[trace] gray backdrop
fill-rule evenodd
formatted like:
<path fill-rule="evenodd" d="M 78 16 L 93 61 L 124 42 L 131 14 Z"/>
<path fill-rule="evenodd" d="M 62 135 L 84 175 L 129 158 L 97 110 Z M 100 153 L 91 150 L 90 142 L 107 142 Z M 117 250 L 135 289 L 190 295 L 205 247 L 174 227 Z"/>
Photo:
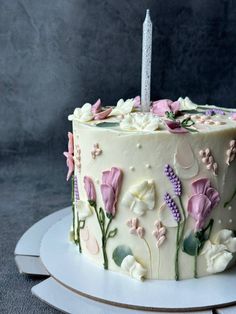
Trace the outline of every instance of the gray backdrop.
<path fill-rule="evenodd" d="M 232 0 L 106 0 L 0 0 L 0 166 L 0 257 L 1 261 L 0 274 L 0 313 L 49 313 L 54 312 L 30 295 L 30 287 L 40 281 L 19 275 L 14 264 L 13 253 L 16 242 L 23 232 L 39 219 L 53 211 L 70 204 L 70 186 L 65 182 L 66 168 L 62 151 L 66 146 L 67 138 L 66 134 L 70 127 L 67 116 L 75 107 L 88 101 L 93 102 L 99 97 L 107 104 L 113 104 L 121 97 L 127 98 L 140 94 L 142 24 L 146 9 L 150 8 L 154 27 L 153 38 L 152 99 L 167 98 L 174 99 L 187 95 L 196 102 L 216 104 L 235 107 L 236 99 L 236 2 Z"/>

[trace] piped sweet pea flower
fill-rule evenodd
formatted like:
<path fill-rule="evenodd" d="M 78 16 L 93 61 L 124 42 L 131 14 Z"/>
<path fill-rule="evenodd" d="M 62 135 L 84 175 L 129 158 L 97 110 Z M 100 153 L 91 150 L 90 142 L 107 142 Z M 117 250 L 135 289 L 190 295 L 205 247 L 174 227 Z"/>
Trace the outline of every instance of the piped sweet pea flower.
<path fill-rule="evenodd" d="M 146 275 L 147 271 L 141 264 L 136 261 L 135 257 L 131 255 L 127 255 L 123 260 L 121 264 L 121 269 L 128 273 L 132 278 L 143 281 Z"/>
<path fill-rule="evenodd" d="M 117 103 L 116 107 L 111 111 L 110 116 L 121 116 L 129 113 L 133 111 L 135 105 L 137 105 L 137 99 L 127 99 L 125 102 L 124 99 L 120 99 Z"/>
<path fill-rule="evenodd" d="M 152 107 L 152 112 L 160 117 L 164 117 L 166 114 L 166 112 L 172 112 L 173 114 L 177 114 L 180 108 L 180 103 L 177 101 L 173 102 L 172 100 L 168 99 L 160 99 L 162 100 L 155 101 L 153 102 Z"/>
<path fill-rule="evenodd" d="M 197 180 L 192 183 L 192 191 L 193 195 L 191 197 L 188 202 L 188 211 L 190 215 L 196 221 L 195 228 L 196 231 L 202 229 L 204 225 L 206 220 L 210 214 L 213 208 L 214 208 L 218 205 L 220 201 L 220 197 L 218 191 L 212 187 L 211 188 L 210 181 L 210 180 L 206 178 L 202 178 Z"/>
<path fill-rule="evenodd" d="M 84 176 L 84 186 L 87 196 L 87 197 L 89 201 L 93 201 L 96 202 L 96 191 L 94 185 L 94 184 L 91 178 L 87 176 Z"/>
<path fill-rule="evenodd" d="M 68 132 L 68 152 L 65 152 L 63 153 L 66 158 L 66 161 L 68 169 L 67 177 L 67 181 L 69 180 L 71 176 L 74 171 L 74 155 L 73 157 L 74 151 L 74 145 L 73 134 L 70 132 Z"/>
<path fill-rule="evenodd" d="M 116 213 L 116 206 L 121 185 L 122 179 L 122 170 L 116 167 L 112 167 L 111 170 L 103 172 L 102 177 L 101 191 L 104 204 L 106 213 L 113 216 L 114 217 Z"/>
<path fill-rule="evenodd" d="M 145 131 L 149 132 L 157 130 L 159 127 L 159 122 L 160 124 L 159 118 L 150 113 L 140 114 L 136 113 L 132 113 L 124 116 L 120 123 L 120 127 L 122 130 L 131 131 Z"/>
<path fill-rule="evenodd" d="M 222 229 L 213 237 L 212 241 L 207 241 L 205 244 L 201 254 L 205 256 L 207 263 L 207 271 L 210 273 L 216 273 L 224 271 L 232 259 L 234 255 L 232 254 L 236 252 L 236 238 L 231 230 L 226 229 Z"/>
<path fill-rule="evenodd" d="M 79 121 L 82 122 L 89 122 L 93 120 L 102 120 L 107 118 L 111 112 L 112 110 L 112 108 L 108 108 L 104 110 L 102 110 L 101 101 L 99 98 L 92 106 L 90 103 L 86 103 L 80 108 L 76 108 L 74 111 L 73 115 L 69 115 L 68 119 L 71 121 L 74 119 Z"/>
<path fill-rule="evenodd" d="M 188 130 L 187 129 L 182 127 L 180 121 L 172 121 L 166 120 L 165 122 L 167 129 L 170 133 L 181 134 L 188 133 Z"/>
<path fill-rule="evenodd" d="M 189 97 L 185 97 L 185 98 L 180 97 L 177 101 L 179 102 L 180 106 L 180 111 L 189 110 L 196 110 L 198 106 L 194 103 L 191 101 Z"/>
<path fill-rule="evenodd" d="M 140 184 L 132 186 L 125 194 L 122 201 L 122 204 L 125 208 L 129 209 L 139 216 L 141 216 L 145 214 L 147 210 L 153 210 L 155 206 L 155 188 L 154 183 L 151 179 L 150 181 L 146 180 Z"/>
<path fill-rule="evenodd" d="M 82 221 L 86 219 L 88 217 L 92 215 L 93 211 L 92 211 L 93 209 L 91 205 L 90 205 L 88 201 L 79 200 L 75 201 L 75 202 L 78 213 L 79 220 Z"/>

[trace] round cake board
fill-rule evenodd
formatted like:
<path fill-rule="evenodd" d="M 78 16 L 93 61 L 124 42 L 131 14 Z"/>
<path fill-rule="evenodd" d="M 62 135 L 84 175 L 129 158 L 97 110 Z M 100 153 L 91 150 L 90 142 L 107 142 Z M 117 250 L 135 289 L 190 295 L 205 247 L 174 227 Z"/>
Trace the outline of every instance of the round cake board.
<path fill-rule="evenodd" d="M 52 226 L 45 234 L 41 242 L 40 257 L 49 274 L 61 284 L 79 294 L 94 300 L 121 307 L 152 311 L 190 311 L 203 310 L 228 306 L 236 304 L 236 268 L 232 269 L 221 274 L 200 278 L 180 281 L 152 280 L 141 282 L 132 279 L 128 276 L 110 271 L 106 271 L 96 265 L 80 253 L 75 245 L 69 241 L 69 232 L 72 219 L 71 214 L 64 218 Z"/>

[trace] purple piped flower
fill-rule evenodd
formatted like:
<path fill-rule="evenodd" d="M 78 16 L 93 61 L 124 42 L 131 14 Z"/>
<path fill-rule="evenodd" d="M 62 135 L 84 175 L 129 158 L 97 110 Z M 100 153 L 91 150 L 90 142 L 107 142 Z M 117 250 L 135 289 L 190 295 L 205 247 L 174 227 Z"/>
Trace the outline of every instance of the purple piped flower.
<path fill-rule="evenodd" d="M 78 181 L 78 179 L 76 175 L 74 177 L 74 189 L 75 201 L 79 201 L 80 197 L 79 196 Z"/>
<path fill-rule="evenodd" d="M 218 115 L 225 115 L 225 112 L 223 110 L 219 109 L 210 109 L 206 111 L 205 114 L 205 115 L 209 116 Z"/>
<path fill-rule="evenodd" d="M 172 167 L 168 164 L 167 163 L 164 170 L 165 174 L 171 182 L 172 183 L 174 192 L 176 196 L 181 196 L 182 192 L 182 187 L 181 182 L 179 178 L 175 173 Z"/>
<path fill-rule="evenodd" d="M 180 212 L 178 207 L 174 201 L 168 193 L 165 193 L 164 198 L 164 200 L 167 205 L 171 211 L 174 219 L 178 224 L 180 222 L 181 218 Z"/>

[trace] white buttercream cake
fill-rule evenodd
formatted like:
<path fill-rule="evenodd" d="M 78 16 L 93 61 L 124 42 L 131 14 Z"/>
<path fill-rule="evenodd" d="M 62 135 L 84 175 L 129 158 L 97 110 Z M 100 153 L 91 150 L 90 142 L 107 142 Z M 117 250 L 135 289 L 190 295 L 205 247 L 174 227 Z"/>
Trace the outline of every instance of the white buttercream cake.
<path fill-rule="evenodd" d="M 73 133 L 68 133 L 69 139 L 68 152 L 64 153 L 67 159 L 68 172 L 67 179 L 72 181 L 72 200 L 73 220 L 69 238 L 78 248 L 78 254 L 84 254 L 92 262 L 109 271 L 116 271 L 140 280 L 147 279 L 166 279 L 177 280 L 204 276 L 224 271 L 235 263 L 236 239 L 236 112 L 229 109 L 205 105 L 201 106 L 195 104 L 188 98 L 179 98 L 176 102 L 166 99 L 153 102 L 149 112 L 142 112 L 140 106 L 140 96 L 133 99 L 119 100 L 116 106 L 102 107 L 100 99 L 93 105 L 87 103 L 81 108 L 77 108 L 69 118 L 73 124 Z"/>

